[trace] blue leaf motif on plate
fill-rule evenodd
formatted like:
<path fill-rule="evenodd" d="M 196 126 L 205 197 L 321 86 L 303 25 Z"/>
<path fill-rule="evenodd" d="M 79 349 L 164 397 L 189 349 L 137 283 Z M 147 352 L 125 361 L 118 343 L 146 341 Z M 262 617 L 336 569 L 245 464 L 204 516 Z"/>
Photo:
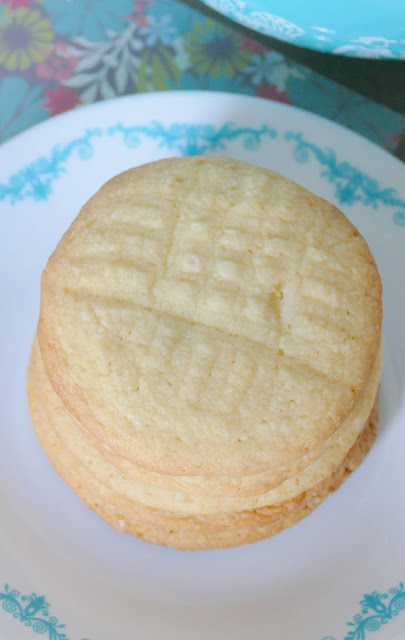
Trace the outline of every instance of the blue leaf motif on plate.
<path fill-rule="evenodd" d="M 66 171 L 64 164 L 73 153 L 77 153 L 80 159 L 85 160 L 90 158 L 93 153 L 93 149 L 92 140 L 96 137 L 100 137 L 103 132 L 99 129 L 87 130 L 83 136 L 72 141 L 66 145 L 55 145 L 53 148 L 49 157 L 41 157 L 16 173 L 11 176 L 8 184 L 0 184 L 0 201 L 9 198 L 11 202 L 21 201 L 27 198 L 35 200 L 46 200 L 52 192 L 52 184 L 60 175 Z"/>
<path fill-rule="evenodd" d="M 48 615 L 50 604 L 46 601 L 45 596 L 38 596 L 35 592 L 28 595 L 21 595 L 17 589 L 10 589 L 9 585 L 5 583 L 4 590 L 0 592 L 0 603 L 4 611 L 18 620 L 38 634 L 47 634 L 48 640 L 70 640 L 62 630 L 66 625 L 60 623 L 56 617 Z M 343 640 L 366 640 L 369 632 L 377 631 L 380 627 L 399 615 L 401 611 L 405 610 L 405 594 L 404 585 L 401 581 L 398 586 L 390 588 L 387 594 L 374 591 L 370 594 L 365 594 L 360 602 L 361 612 L 355 615 L 352 621 L 346 622 L 352 629 L 344 636 Z M 324 636 L 321 640 L 338 640 L 332 636 Z M 80 640 L 89 640 L 87 637 Z"/>
<path fill-rule="evenodd" d="M 321 173 L 328 181 L 336 186 L 335 196 L 341 204 L 349 205 L 359 202 L 376 210 L 380 204 L 391 207 L 397 210 L 393 216 L 393 223 L 399 226 L 405 226 L 405 201 L 400 198 L 396 190 L 392 188 L 381 188 L 377 180 L 371 177 L 346 161 L 339 161 L 335 152 L 329 148 L 324 149 L 304 139 L 301 133 L 289 131 L 285 135 L 285 140 L 295 142 L 294 156 L 297 162 L 303 163 L 307 162 L 312 158 L 316 159 L 322 167 Z"/>
<path fill-rule="evenodd" d="M 2 607 L 5 612 L 10 614 L 26 626 L 31 628 L 36 634 L 47 635 L 48 640 L 69 640 L 63 630 L 66 626 L 60 623 L 56 617 L 49 615 L 49 605 L 44 596 L 40 596 L 35 593 L 27 595 L 21 595 L 19 591 L 15 589 L 10 589 L 8 584 L 5 584 L 4 591 L 0 592 L 0 602 Z"/>
<path fill-rule="evenodd" d="M 156 140 L 160 148 L 165 147 L 179 152 L 183 155 L 196 155 L 226 149 L 226 144 L 236 139 L 242 138 L 245 149 L 254 150 L 259 148 L 263 137 L 275 138 L 278 132 L 264 124 L 261 128 L 245 127 L 238 127 L 233 123 L 229 122 L 218 128 L 209 124 L 200 124 L 202 125 L 174 123 L 166 127 L 156 121 L 145 125 L 137 125 L 125 126 L 120 123 L 108 128 L 108 135 L 122 134 L 124 143 L 130 147 L 139 146 L 142 137 L 148 137 Z"/>
<path fill-rule="evenodd" d="M 96 138 L 122 136 L 123 143 L 130 148 L 136 148 L 147 138 L 155 140 L 159 148 L 166 148 L 184 155 L 194 155 L 226 149 L 226 144 L 240 138 L 247 150 L 255 150 L 260 147 L 263 137 L 273 138 L 277 137 L 277 131 L 264 124 L 260 128 L 248 127 L 239 127 L 229 122 L 218 128 L 210 124 L 202 124 L 174 123 L 166 126 L 157 121 L 144 125 L 135 125 L 125 126 L 119 123 L 104 130 L 100 128 L 89 129 L 81 136 L 64 145 L 54 145 L 49 157 L 41 157 L 10 177 L 8 184 L 0 184 L 0 201 L 9 199 L 11 203 L 29 198 L 35 200 L 46 200 L 52 192 L 52 185 L 59 176 L 66 171 L 66 161 L 76 153 L 81 160 L 86 160 L 92 157 L 94 150 L 93 143 Z"/>
<path fill-rule="evenodd" d="M 393 587 L 389 589 L 388 593 L 382 593 L 374 591 L 370 594 L 365 594 L 363 598 L 360 602 L 361 612 L 355 615 L 352 621 L 345 623 L 352 629 L 345 635 L 343 640 L 366 640 L 369 631 L 373 632 L 377 631 L 398 615 L 401 611 L 405 610 L 405 595 L 404 584 L 401 582 L 398 587 Z M 327 636 L 321 640 L 335 640 L 333 636 Z"/>
<path fill-rule="evenodd" d="M 94 152 L 93 142 L 99 138 L 120 137 L 125 146 L 134 149 L 140 146 L 145 139 L 154 140 L 159 148 L 165 148 L 183 155 L 195 155 L 226 151 L 228 145 L 235 141 L 239 141 L 247 151 L 254 151 L 259 149 L 264 139 L 275 139 L 278 135 L 277 130 L 265 124 L 256 127 L 248 126 L 239 126 L 229 121 L 219 127 L 209 124 L 173 123 L 166 126 L 157 120 L 146 124 L 125 125 L 120 123 L 105 128 L 87 129 L 83 135 L 63 145 L 55 145 L 47 157 L 41 157 L 10 176 L 8 183 L 0 183 L 0 201 L 8 200 L 12 203 L 26 199 L 47 200 L 52 192 L 52 185 L 59 176 L 66 171 L 66 164 L 69 158 L 75 154 L 82 160 L 90 159 Z M 395 210 L 392 219 L 395 225 L 405 227 L 405 201 L 400 198 L 396 190 L 392 188 L 382 188 L 376 179 L 368 175 L 348 162 L 339 160 L 335 151 L 329 148 L 324 149 L 304 139 L 303 134 L 289 131 L 285 135 L 285 140 L 295 142 L 294 155 L 297 162 L 304 163 L 312 159 L 317 160 L 321 167 L 321 175 L 336 187 L 335 195 L 340 203 L 348 205 L 358 202 L 376 209 L 382 204 Z"/>

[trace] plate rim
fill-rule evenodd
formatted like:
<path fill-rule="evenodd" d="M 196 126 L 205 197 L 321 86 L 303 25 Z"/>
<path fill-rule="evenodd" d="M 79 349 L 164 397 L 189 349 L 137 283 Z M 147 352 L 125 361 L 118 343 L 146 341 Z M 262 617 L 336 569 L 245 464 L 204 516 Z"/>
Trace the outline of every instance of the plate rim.
<path fill-rule="evenodd" d="M 154 91 L 118 96 L 88 104 L 78 105 L 72 109 L 48 118 L 31 126 L 26 129 L 15 134 L 6 140 L 0 143 L 0 152 L 14 143 L 18 143 L 27 135 L 33 135 L 50 126 L 55 126 L 76 117 L 79 114 L 85 114 L 92 111 L 102 111 L 115 105 L 127 102 L 147 101 L 151 99 L 165 98 L 176 99 L 176 96 L 180 99 L 191 96 L 205 99 L 206 97 L 251 102 L 264 105 L 268 105 L 270 109 L 276 109 L 282 111 L 296 113 L 316 122 L 320 122 L 353 137 L 357 140 L 367 144 L 374 150 L 381 152 L 399 167 L 405 169 L 405 164 L 391 152 L 357 132 L 342 124 L 295 105 L 283 103 L 269 98 L 218 90 L 180 89 L 170 90 Z"/>

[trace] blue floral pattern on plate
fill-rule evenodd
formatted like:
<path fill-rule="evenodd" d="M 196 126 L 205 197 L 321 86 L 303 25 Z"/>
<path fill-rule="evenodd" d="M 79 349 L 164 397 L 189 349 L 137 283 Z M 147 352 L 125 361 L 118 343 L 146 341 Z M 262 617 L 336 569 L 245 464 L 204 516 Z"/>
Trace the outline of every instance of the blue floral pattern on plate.
<path fill-rule="evenodd" d="M 338 159 L 335 152 L 330 148 L 322 149 L 316 145 L 305 140 L 301 133 L 287 132 L 285 136 L 286 140 L 292 140 L 295 144 L 294 155 L 296 160 L 301 163 L 307 162 L 312 155 L 324 168 L 320 174 L 327 178 L 329 182 L 336 185 L 335 195 L 341 204 L 350 205 L 356 202 L 360 202 L 377 210 L 380 203 L 398 210 L 393 214 L 393 222 L 399 226 L 405 226 L 405 201 L 399 198 L 397 191 L 392 188 L 381 188 L 377 180 L 369 176 L 349 163 Z"/>
<path fill-rule="evenodd" d="M 7 184 L 0 184 L 0 201 L 8 199 L 12 202 L 21 201 L 27 198 L 38 200 L 46 200 L 52 192 L 52 184 L 66 169 L 65 165 L 69 157 L 76 153 L 83 160 L 90 158 L 94 152 L 93 139 L 120 134 L 126 147 L 136 148 L 145 137 L 155 140 L 159 147 L 164 147 L 184 155 L 194 155 L 226 149 L 226 143 L 236 139 L 242 139 L 245 149 L 255 150 L 259 147 L 263 136 L 274 138 L 278 133 L 266 125 L 259 127 L 238 127 L 228 122 L 218 129 L 209 123 L 199 125 L 176 123 L 166 126 L 157 121 L 144 125 L 125 126 L 119 123 L 106 129 L 87 129 L 83 135 L 64 145 L 55 145 L 48 157 L 41 157 L 11 176 Z"/>
<path fill-rule="evenodd" d="M 3 610 L 18 620 L 38 634 L 47 634 L 48 640 L 69 640 L 64 631 L 66 625 L 60 623 L 56 617 L 48 615 L 50 604 L 46 601 L 45 596 L 38 596 L 35 592 L 28 595 L 21 595 L 17 589 L 10 589 L 9 585 L 5 583 L 4 590 L 0 592 L 0 600 Z M 401 581 L 398 587 L 391 587 L 387 594 L 374 591 L 370 594 L 365 594 L 360 603 L 362 608 L 360 613 L 355 615 L 352 621 L 345 623 L 352 628 L 345 636 L 343 640 L 365 640 L 369 632 L 376 631 L 399 615 L 401 611 L 405 610 L 405 596 L 404 585 Z M 338 640 L 331 636 L 326 636 L 321 640 Z"/>
<path fill-rule="evenodd" d="M 44 596 L 38 596 L 35 592 L 28 595 L 23 595 L 16 589 L 10 589 L 9 585 L 5 583 L 4 590 L 0 592 L 0 602 L 2 607 L 5 612 L 11 615 L 37 634 L 46 635 L 49 640 L 69 640 L 64 631 L 66 625 L 60 623 L 56 617 L 49 614 L 49 609 L 50 605 L 46 600 Z M 81 640 L 89 640 L 84 638 Z"/>
<path fill-rule="evenodd" d="M 389 589 L 388 593 L 382 593 L 374 591 L 370 594 L 364 594 L 364 598 L 360 601 L 361 613 L 355 615 L 352 621 L 345 623 L 352 629 L 344 636 L 344 640 L 365 640 L 368 636 L 368 632 L 375 632 L 399 615 L 401 611 L 405 610 L 405 595 L 404 584 L 401 582 L 398 587 L 393 587 Z M 327 636 L 321 640 L 337 640 L 331 636 Z"/>
<path fill-rule="evenodd" d="M 252 151 L 259 148 L 264 137 L 275 138 L 279 134 L 276 130 L 264 124 L 258 127 L 238 126 L 231 122 L 226 123 L 220 127 L 202 123 L 198 124 L 174 123 L 166 126 L 156 121 L 143 125 L 135 125 L 125 126 L 120 123 L 105 129 L 99 128 L 89 129 L 81 136 L 63 145 L 55 145 L 48 157 L 41 157 L 12 175 L 7 183 L 0 184 L 0 201 L 8 199 L 11 203 L 30 198 L 36 200 L 45 200 L 51 195 L 53 182 L 66 170 L 66 161 L 76 152 L 81 160 L 90 159 L 94 150 L 93 143 L 96 138 L 109 137 L 121 135 L 124 145 L 133 148 L 138 147 L 144 137 L 155 140 L 160 148 L 165 148 L 183 155 L 193 155 L 226 150 L 227 144 L 236 139 L 242 140 L 244 148 Z M 293 153 L 296 161 L 302 163 L 314 159 L 322 166 L 321 175 L 336 186 L 335 196 L 340 204 L 349 205 L 359 202 L 376 210 L 382 204 L 395 210 L 392 219 L 394 224 L 405 227 L 405 200 L 401 199 L 394 188 L 380 186 L 378 181 L 347 162 L 339 159 L 333 149 L 324 149 L 305 139 L 300 132 L 286 132 L 285 139 L 294 143 Z"/>

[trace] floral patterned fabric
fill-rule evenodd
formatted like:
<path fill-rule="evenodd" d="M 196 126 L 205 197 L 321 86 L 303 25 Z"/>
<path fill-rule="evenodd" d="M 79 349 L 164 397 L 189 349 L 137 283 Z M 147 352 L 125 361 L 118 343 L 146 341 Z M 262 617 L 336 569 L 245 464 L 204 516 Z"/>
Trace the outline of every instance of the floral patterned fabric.
<path fill-rule="evenodd" d="M 0 0 L 0 141 L 5 139 L 46 118 L 80 105 L 125 94 L 157 90 L 178 89 L 200 89 L 229 91 L 259 96 L 298 106 L 343 124 L 390 150 L 395 148 L 405 131 L 405 117 L 373 102 L 341 86 L 240 34 L 237 29 L 229 28 L 176 0 Z"/>

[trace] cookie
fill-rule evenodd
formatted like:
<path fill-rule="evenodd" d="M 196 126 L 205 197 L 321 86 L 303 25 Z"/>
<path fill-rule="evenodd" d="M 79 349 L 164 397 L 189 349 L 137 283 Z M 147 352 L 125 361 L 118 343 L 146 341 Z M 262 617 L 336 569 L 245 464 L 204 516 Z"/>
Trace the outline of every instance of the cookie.
<path fill-rule="evenodd" d="M 288 477 L 285 481 L 268 491 L 249 497 L 222 497 L 202 495 L 199 493 L 172 491 L 145 483 L 139 477 L 135 478 L 122 473 L 103 456 L 92 444 L 68 412 L 51 386 L 44 369 L 37 342 L 34 342 L 30 375 L 36 399 L 44 408 L 49 423 L 66 450 L 71 452 L 81 466 L 88 468 L 97 480 L 111 489 L 119 496 L 142 504 L 148 507 L 158 508 L 168 511 L 202 515 L 251 510 L 263 507 L 272 507 L 294 498 L 331 475 L 342 463 L 348 451 L 354 444 L 366 423 L 376 399 L 380 370 L 378 366 L 365 395 L 358 404 L 349 425 L 339 433 L 339 437 L 322 452 L 318 458 L 299 473 Z"/>
<path fill-rule="evenodd" d="M 297 497 L 276 506 L 240 512 L 219 514 L 212 516 L 197 516 L 151 508 L 119 496 L 109 487 L 100 482 L 93 476 L 90 468 L 81 464 L 77 457 L 68 449 L 58 436 L 49 421 L 47 412 L 36 396 L 35 377 L 28 375 L 28 392 L 31 414 L 36 431 L 46 454 L 62 478 L 68 483 L 83 502 L 117 530 L 126 532 L 153 543 L 184 549 L 201 549 L 220 548 L 249 543 L 271 536 L 294 524 L 307 515 L 338 487 L 341 483 L 360 463 L 372 444 L 375 436 L 377 413 L 375 406 L 355 443 L 332 474 L 307 491 L 300 493 Z M 65 407 L 62 414 L 66 416 Z"/>
<path fill-rule="evenodd" d="M 381 283 L 376 265 L 364 239 L 339 210 L 289 180 L 266 170 L 223 157 L 167 159 L 127 171 L 107 183 L 83 208 L 49 260 L 43 275 L 38 333 L 43 362 L 52 387 L 77 422 L 116 455 L 147 471 L 168 476 L 239 478 L 278 472 L 321 450 L 327 440 L 337 434 L 362 398 L 377 359 L 381 338 Z"/>

